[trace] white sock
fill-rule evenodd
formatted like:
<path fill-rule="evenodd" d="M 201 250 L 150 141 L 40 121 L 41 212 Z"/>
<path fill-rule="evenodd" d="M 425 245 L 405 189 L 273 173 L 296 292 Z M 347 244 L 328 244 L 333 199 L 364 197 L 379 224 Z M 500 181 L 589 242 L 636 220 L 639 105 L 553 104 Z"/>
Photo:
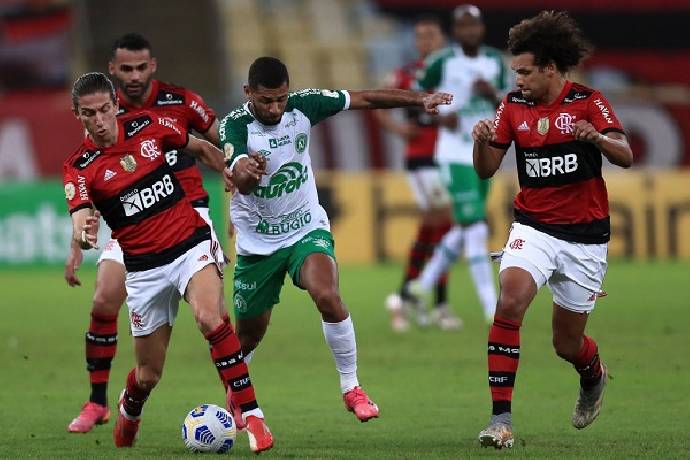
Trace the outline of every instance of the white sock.
<path fill-rule="evenodd" d="M 257 407 L 257 408 L 244 412 L 242 412 L 242 419 L 246 424 L 247 417 L 252 416 L 254 416 L 258 418 L 265 419 L 264 414 L 261 409 Z"/>
<path fill-rule="evenodd" d="M 339 373 L 341 390 L 343 394 L 349 391 L 359 385 L 357 374 L 357 355 L 355 333 L 352 321 L 350 315 L 344 320 L 337 323 L 330 323 L 322 321 L 323 332 L 327 343 L 331 350 L 334 357 L 336 369 Z"/>
<path fill-rule="evenodd" d="M 497 300 L 497 296 L 494 281 L 494 277 L 492 268 L 486 245 L 486 241 L 488 236 L 488 227 L 486 223 L 481 222 L 472 225 L 466 228 L 465 239 L 466 256 L 468 261 L 471 275 L 486 318 L 493 318 L 495 311 Z"/>
<path fill-rule="evenodd" d="M 449 268 L 454 263 L 461 251 L 463 240 L 463 227 L 456 225 L 449 230 L 437 246 L 431 258 L 425 266 L 419 278 L 419 282 L 425 290 L 430 291 L 436 284 L 441 277 Z"/>

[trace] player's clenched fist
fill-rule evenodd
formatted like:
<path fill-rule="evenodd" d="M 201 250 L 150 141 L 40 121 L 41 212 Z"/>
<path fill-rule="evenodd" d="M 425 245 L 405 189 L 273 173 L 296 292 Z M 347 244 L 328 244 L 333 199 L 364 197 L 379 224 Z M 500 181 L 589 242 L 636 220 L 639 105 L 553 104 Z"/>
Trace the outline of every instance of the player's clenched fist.
<path fill-rule="evenodd" d="M 494 140 L 496 135 L 493 121 L 486 119 L 484 120 L 480 120 L 474 127 L 472 133 L 472 137 L 475 142 L 484 143 Z"/>
<path fill-rule="evenodd" d="M 591 123 L 584 120 L 580 120 L 572 125 L 573 133 L 576 140 L 594 143 L 601 139 L 603 135 L 597 131 Z"/>
<path fill-rule="evenodd" d="M 251 193 L 258 184 L 262 175 L 266 173 L 266 168 L 267 164 L 264 156 L 256 152 L 250 152 L 248 157 L 242 158 L 238 160 L 232 172 L 232 181 L 239 192 L 244 195 Z"/>

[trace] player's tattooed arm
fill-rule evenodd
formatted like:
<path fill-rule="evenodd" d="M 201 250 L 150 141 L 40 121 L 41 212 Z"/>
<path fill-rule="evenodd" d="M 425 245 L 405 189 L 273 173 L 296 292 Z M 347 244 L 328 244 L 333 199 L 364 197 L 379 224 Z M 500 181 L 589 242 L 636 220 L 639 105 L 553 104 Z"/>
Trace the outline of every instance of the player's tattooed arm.
<path fill-rule="evenodd" d="M 496 140 L 496 132 L 493 120 L 485 120 L 481 120 L 473 127 L 472 136 L 474 141 L 473 152 L 473 164 L 478 176 L 482 179 L 486 179 L 492 177 L 499 168 L 506 150 L 495 147 L 489 143 Z"/>
<path fill-rule="evenodd" d="M 97 241 L 97 235 L 99 227 L 100 216 L 100 212 L 98 211 L 93 212 L 93 209 L 89 208 L 81 208 L 72 213 L 73 235 L 72 240 L 82 249 L 86 250 L 94 248 L 98 250 Z"/>
<path fill-rule="evenodd" d="M 184 150 L 190 153 L 198 159 L 204 164 L 215 171 L 222 173 L 225 167 L 223 153 L 217 147 L 206 140 L 200 139 L 190 134 L 188 143 Z"/>
<path fill-rule="evenodd" d="M 423 107 L 427 113 L 433 114 L 437 114 L 438 110 L 437 106 L 450 104 L 453 99 L 453 95 L 446 93 L 430 93 L 396 89 L 380 89 L 376 90 L 348 90 L 350 97 L 349 109 L 355 110 L 360 109 L 379 109 L 405 107 Z"/>
<path fill-rule="evenodd" d="M 231 179 L 239 193 L 246 195 L 250 194 L 258 185 L 262 175 L 266 174 L 266 160 L 264 156 L 256 152 L 250 152 L 249 155 L 240 158 L 236 160 L 231 173 Z"/>
<path fill-rule="evenodd" d="M 612 131 L 605 134 L 598 132 L 592 124 L 585 120 L 580 120 L 573 124 L 573 133 L 576 140 L 593 143 L 612 164 L 625 168 L 629 168 L 633 162 L 633 154 L 625 135 L 621 133 Z"/>

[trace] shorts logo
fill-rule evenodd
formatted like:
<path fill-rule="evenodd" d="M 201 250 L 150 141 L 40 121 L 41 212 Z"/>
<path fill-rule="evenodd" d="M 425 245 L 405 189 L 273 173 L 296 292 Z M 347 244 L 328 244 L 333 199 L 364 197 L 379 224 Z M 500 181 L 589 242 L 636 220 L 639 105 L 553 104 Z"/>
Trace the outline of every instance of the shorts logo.
<path fill-rule="evenodd" d="M 242 313 L 246 313 L 248 310 L 248 306 L 245 300 L 239 293 L 235 293 L 234 297 L 233 298 L 233 303 L 235 308 L 237 312 Z"/>
<path fill-rule="evenodd" d="M 156 145 L 155 141 L 151 140 L 146 140 L 141 142 L 141 146 L 140 151 L 142 157 L 147 158 L 152 161 L 158 157 L 162 154 Z"/>
<path fill-rule="evenodd" d="M 234 281 L 234 288 L 237 290 L 256 290 L 257 286 L 257 282 L 255 281 L 251 283 L 247 283 L 241 280 L 238 279 Z"/>
<path fill-rule="evenodd" d="M 563 112 L 557 117 L 555 121 L 555 126 L 560 130 L 561 134 L 572 134 L 572 122 L 576 117 L 566 112 Z"/>
<path fill-rule="evenodd" d="M 307 147 L 308 139 L 307 135 L 303 133 L 301 133 L 296 136 L 295 141 L 295 149 L 299 154 L 304 153 Z"/>
<path fill-rule="evenodd" d="M 135 312 L 132 312 L 130 316 L 130 320 L 132 325 L 139 328 L 143 327 L 143 321 L 142 317 L 139 313 Z"/>
<path fill-rule="evenodd" d="M 596 301 L 597 297 L 597 295 L 596 293 L 592 293 L 590 297 L 586 300 L 589 302 L 593 302 Z"/>
<path fill-rule="evenodd" d="M 510 242 L 509 246 L 511 249 L 518 250 L 523 249 L 524 245 L 524 240 L 522 239 L 516 239 L 511 242 Z"/>
<path fill-rule="evenodd" d="M 64 185 L 65 196 L 68 201 L 70 201 L 75 197 L 76 191 L 75 185 L 71 182 L 69 182 Z"/>
<path fill-rule="evenodd" d="M 140 189 L 136 188 L 130 191 L 120 198 L 124 208 L 125 216 L 132 216 L 146 209 L 150 208 L 161 200 L 166 198 L 174 193 L 174 185 L 170 175 L 166 174 L 163 178 L 155 182 L 149 187 Z"/>
<path fill-rule="evenodd" d="M 208 255 L 205 254 L 201 256 L 198 259 L 199 262 L 205 262 L 209 260 L 209 259 Z"/>

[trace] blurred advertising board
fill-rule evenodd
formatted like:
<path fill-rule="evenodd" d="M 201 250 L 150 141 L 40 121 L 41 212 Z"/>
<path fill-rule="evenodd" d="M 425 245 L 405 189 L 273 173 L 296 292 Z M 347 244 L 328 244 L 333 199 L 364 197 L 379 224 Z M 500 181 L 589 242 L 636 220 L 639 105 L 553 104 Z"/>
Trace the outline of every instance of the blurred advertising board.
<path fill-rule="evenodd" d="M 406 179 L 403 173 L 360 174 L 322 173 L 317 176 L 321 202 L 329 213 L 336 242 L 336 252 L 340 262 L 364 263 L 404 259 L 416 231 L 417 211 Z M 615 171 L 605 173 L 609 194 L 612 231 L 609 253 L 612 258 L 661 259 L 690 259 L 690 184 L 690 172 Z M 513 215 L 513 200 L 518 189 L 515 175 L 502 173 L 493 179 L 488 205 L 488 217 L 490 229 L 489 249 L 498 250 L 504 246 Z"/>
<path fill-rule="evenodd" d="M 45 180 L 24 182 L 0 182 L 0 259 L 0 265 L 22 265 L 63 264 L 68 253 L 72 231 L 71 218 L 67 210 L 62 182 L 58 180 Z M 210 195 L 211 213 L 221 244 L 225 241 L 225 227 L 226 215 L 222 186 L 218 178 L 204 180 Z M 84 264 L 94 264 L 101 252 L 94 250 L 84 251 Z M 102 222 L 98 240 L 101 246 L 106 242 L 110 234 L 109 229 Z"/>

